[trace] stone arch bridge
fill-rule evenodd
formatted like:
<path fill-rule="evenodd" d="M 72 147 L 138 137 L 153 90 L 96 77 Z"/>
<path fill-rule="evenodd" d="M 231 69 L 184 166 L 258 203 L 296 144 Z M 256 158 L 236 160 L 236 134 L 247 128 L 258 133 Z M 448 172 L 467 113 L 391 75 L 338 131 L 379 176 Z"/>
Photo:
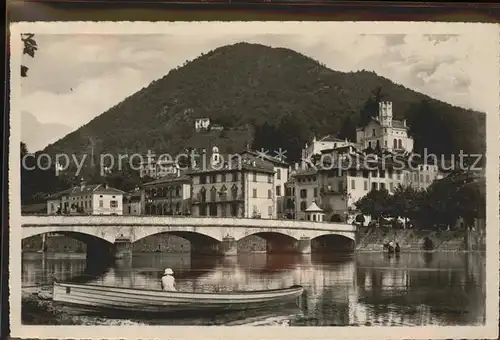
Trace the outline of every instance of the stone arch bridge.
<path fill-rule="evenodd" d="M 267 241 L 268 252 L 288 252 L 311 253 L 311 239 L 317 248 L 342 249 L 354 249 L 356 230 L 354 226 L 348 224 L 287 220 L 251 219 L 233 218 L 146 216 L 111 216 L 93 215 L 91 216 L 22 216 L 22 239 L 42 234 L 51 233 L 62 234 L 79 240 L 87 244 L 87 257 L 96 256 L 111 255 L 115 257 L 126 257 L 131 255 L 132 250 L 131 244 L 143 238 L 157 234 L 168 233 L 187 239 L 191 242 L 192 252 L 202 254 L 237 255 L 236 242 L 249 235 L 258 235 Z"/>

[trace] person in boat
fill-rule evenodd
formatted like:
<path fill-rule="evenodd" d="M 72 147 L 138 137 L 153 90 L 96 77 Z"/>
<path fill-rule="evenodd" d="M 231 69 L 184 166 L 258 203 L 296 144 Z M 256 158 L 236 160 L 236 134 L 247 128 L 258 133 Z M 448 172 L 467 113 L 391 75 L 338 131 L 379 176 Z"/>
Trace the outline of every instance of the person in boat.
<path fill-rule="evenodd" d="M 169 268 L 165 269 L 165 270 L 161 280 L 162 290 L 167 291 L 176 291 L 175 284 L 175 279 L 173 275 L 174 274 L 172 269 Z"/>

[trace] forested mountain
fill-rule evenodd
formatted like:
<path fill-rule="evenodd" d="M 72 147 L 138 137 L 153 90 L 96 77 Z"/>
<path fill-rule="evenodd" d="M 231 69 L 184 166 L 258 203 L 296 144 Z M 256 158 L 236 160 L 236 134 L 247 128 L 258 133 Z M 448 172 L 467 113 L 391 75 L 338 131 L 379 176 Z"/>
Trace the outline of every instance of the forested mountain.
<path fill-rule="evenodd" d="M 127 98 L 79 129 L 46 148 L 45 152 L 52 154 L 63 152 L 78 154 L 88 152 L 91 140 L 97 152 L 162 152 L 176 153 L 187 147 L 196 147 L 218 143 L 223 152 L 243 148 L 246 143 L 272 150 L 280 147 L 288 151 L 289 160 L 297 159 L 304 142 L 313 135 L 340 133 L 341 137 L 350 137 L 363 115 L 374 115 L 378 106 L 376 99 L 392 100 L 395 119 L 407 119 L 416 142 L 417 151 L 424 147 L 438 153 L 479 152 L 485 150 L 485 115 L 441 102 L 394 83 L 372 72 L 365 71 L 346 73 L 331 70 L 312 59 L 289 49 L 268 47 L 256 44 L 239 43 L 215 49 L 174 70 Z M 197 134 L 194 129 L 195 117 L 210 117 L 213 122 L 223 125 L 227 130 L 220 136 Z"/>

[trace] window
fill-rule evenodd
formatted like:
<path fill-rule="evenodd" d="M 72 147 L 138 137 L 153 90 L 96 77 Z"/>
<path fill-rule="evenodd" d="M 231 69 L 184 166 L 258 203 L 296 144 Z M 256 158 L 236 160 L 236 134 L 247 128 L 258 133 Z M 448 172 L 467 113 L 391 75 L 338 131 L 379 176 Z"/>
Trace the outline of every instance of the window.
<path fill-rule="evenodd" d="M 300 197 L 303 198 L 307 198 L 307 189 L 301 189 L 300 192 Z"/>
<path fill-rule="evenodd" d="M 392 182 L 389 184 L 390 188 L 390 192 L 393 192 L 394 190 L 394 185 Z"/>
<path fill-rule="evenodd" d="M 430 176 L 428 175 L 426 175 L 426 183 L 430 183 Z"/>
<path fill-rule="evenodd" d="M 222 173 L 224 174 L 221 174 L 221 182 L 225 182 L 226 180 L 226 174 Z"/>
<path fill-rule="evenodd" d="M 269 206 L 268 209 L 268 214 L 271 218 L 272 217 L 273 211 L 273 210 L 272 206 Z"/>
<path fill-rule="evenodd" d="M 355 190 L 355 181 L 353 178 L 351 181 L 351 189 Z"/>
<path fill-rule="evenodd" d="M 388 178 L 391 179 L 393 178 L 393 174 L 392 171 L 388 171 L 387 174 L 388 174 Z"/>
<path fill-rule="evenodd" d="M 199 210 L 200 208 L 200 216 L 206 216 L 206 206 L 205 204 L 201 204 Z"/>
<path fill-rule="evenodd" d="M 257 198 L 257 189 L 254 188 L 253 191 L 253 198 Z"/>
<path fill-rule="evenodd" d="M 175 194 L 176 196 L 180 196 L 180 188 L 178 185 L 175 190 Z"/>
<path fill-rule="evenodd" d="M 380 188 L 381 190 L 386 189 L 386 187 L 385 183 L 380 183 Z"/>
<path fill-rule="evenodd" d="M 207 176 L 204 175 L 200 176 L 200 184 L 206 184 L 206 177 Z"/>
<path fill-rule="evenodd" d="M 210 183 L 217 183 L 217 175 L 211 175 L 210 179 Z"/>
<path fill-rule="evenodd" d="M 343 181 L 339 181 L 338 184 L 338 191 L 341 192 L 342 192 L 344 188 L 344 184 Z"/>
<path fill-rule="evenodd" d="M 292 196 L 292 188 L 288 187 L 286 188 L 285 189 L 285 195 L 288 196 Z"/>
<path fill-rule="evenodd" d="M 364 190 L 367 191 L 368 189 L 368 181 L 365 180 L 364 183 Z"/>
<path fill-rule="evenodd" d="M 257 173 L 255 172 L 253 172 L 253 181 L 256 182 L 257 182 Z"/>
<path fill-rule="evenodd" d="M 384 142 L 384 147 L 387 147 L 388 145 L 388 143 L 386 139 Z"/>
<path fill-rule="evenodd" d="M 200 190 L 200 198 L 201 202 L 206 202 L 206 190 L 203 186 Z"/>
<path fill-rule="evenodd" d="M 272 199 L 272 190 L 270 189 L 268 189 L 268 198 L 271 199 Z"/>
<path fill-rule="evenodd" d="M 301 201 L 300 206 L 301 211 L 303 211 L 307 209 L 307 205 L 306 201 Z"/>
<path fill-rule="evenodd" d="M 380 170 L 380 176 L 378 177 L 382 178 L 385 178 L 385 170 Z"/>
<path fill-rule="evenodd" d="M 237 185 L 233 185 L 231 189 L 232 198 L 233 200 L 237 199 L 238 188 L 235 186 Z"/>
<path fill-rule="evenodd" d="M 373 170 L 375 171 L 372 171 L 372 177 L 377 177 L 378 175 L 378 174 L 377 170 Z"/>
<path fill-rule="evenodd" d="M 376 136 L 376 129 L 372 129 L 372 135 L 375 136 Z"/>
<path fill-rule="evenodd" d="M 312 220 L 315 221 L 316 221 L 316 216 L 314 213 L 312 216 Z"/>
<path fill-rule="evenodd" d="M 210 216 L 217 216 L 217 205 L 215 203 L 211 203 L 209 206 L 209 210 Z"/>
<path fill-rule="evenodd" d="M 403 148 L 402 144 L 402 140 L 400 138 L 398 141 L 398 148 L 401 149 Z"/>
<path fill-rule="evenodd" d="M 217 189 L 213 186 L 210 191 L 210 199 L 213 203 L 214 201 L 215 203 L 217 194 Z"/>
<path fill-rule="evenodd" d="M 238 205 L 236 203 L 232 203 L 234 204 L 231 204 L 231 216 L 236 217 L 237 217 L 238 213 Z"/>
<path fill-rule="evenodd" d="M 316 197 L 318 196 L 318 192 L 317 188 L 314 188 L 314 193 L 313 191 L 314 197 Z"/>
<path fill-rule="evenodd" d="M 275 191 L 276 189 L 276 196 L 281 196 L 281 186 L 277 185 L 279 186 L 276 186 Z"/>
<path fill-rule="evenodd" d="M 233 182 L 238 181 L 238 172 L 237 174 L 236 172 L 232 174 L 232 180 Z"/>
<path fill-rule="evenodd" d="M 281 178 L 281 169 L 277 169 L 276 176 L 276 177 L 279 181 Z"/>
<path fill-rule="evenodd" d="M 397 149 L 397 139 L 394 139 L 393 142 L 393 149 Z"/>
<path fill-rule="evenodd" d="M 272 183 L 272 175 L 268 175 L 268 183 Z"/>
<path fill-rule="evenodd" d="M 374 182 L 372 184 L 372 190 L 377 190 L 378 188 L 378 183 Z"/>
<path fill-rule="evenodd" d="M 423 174 L 420 174 L 419 178 L 420 176 L 419 180 L 420 178 L 420 182 L 423 182 L 424 176 L 423 178 Z"/>
<path fill-rule="evenodd" d="M 99 200 L 99 207 L 102 208 L 103 208 L 103 200 Z"/>

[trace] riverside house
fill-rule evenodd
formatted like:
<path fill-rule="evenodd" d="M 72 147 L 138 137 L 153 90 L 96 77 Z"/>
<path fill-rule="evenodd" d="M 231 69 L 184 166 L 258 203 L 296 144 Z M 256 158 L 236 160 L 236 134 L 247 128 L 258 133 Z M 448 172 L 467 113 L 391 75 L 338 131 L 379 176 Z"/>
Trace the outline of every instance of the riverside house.
<path fill-rule="evenodd" d="M 123 198 L 124 192 L 118 189 L 112 188 L 105 184 L 100 184 L 86 185 L 83 180 L 80 185 L 57 193 L 52 195 L 47 198 L 47 214 L 77 214 L 100 215 L 123 215 Z"/>
<path fill-rule="evenodd" d="M 143 185 L 141 189 L 141 211 L 143 211 L 145 215 L 190 215 L 191 178 L 181 175 L 179 171 L 177 174 L 168 175 Z"/>
<path fill-rule="evenodd" d="M 188 174 L 192 179 L 192 216 L 255 218 L 276 218 L 275 187 L 275 174 L 273 164 L 249 154 L 237 155 L 223 163 L 215 152 L 208 168 L 192 171 Z"/>

